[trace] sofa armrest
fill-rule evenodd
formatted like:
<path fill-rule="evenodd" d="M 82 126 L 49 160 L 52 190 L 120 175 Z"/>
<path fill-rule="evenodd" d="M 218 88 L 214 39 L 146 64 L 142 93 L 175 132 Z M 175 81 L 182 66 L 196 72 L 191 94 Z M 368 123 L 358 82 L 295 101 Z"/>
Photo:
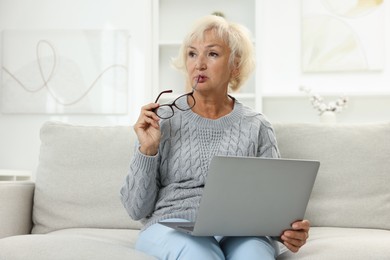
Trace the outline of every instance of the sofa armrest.
<path fill-rule="evenodd" d="M 35 183 L 28 181 L 0 181 L 0 239 L 5 237 L 24 234 L 28 234 L 31 232 L 32 224 L 32 213 L 33 199 Z"/>

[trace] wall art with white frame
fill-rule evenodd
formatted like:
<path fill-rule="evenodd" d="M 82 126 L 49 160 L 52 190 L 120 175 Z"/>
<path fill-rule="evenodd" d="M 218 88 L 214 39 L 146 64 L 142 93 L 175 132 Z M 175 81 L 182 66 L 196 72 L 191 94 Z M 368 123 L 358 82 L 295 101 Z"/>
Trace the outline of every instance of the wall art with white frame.
<path fill-rule="evenodd" d="M 15 30 L 2 31 L 2 72 L 0 105 L 2 114 L 127 114 L 128 84 L 128 52 L 130 36 L 128 31 L 124 30 Z"/>
<path fill-rule="evenodd" d="M 383 0 L 367 0 L 363 1 L 351 0 L 302 0 L 302 66 L 303 72 L 334 72 L 357 71 L 379 71 L 384 68 L 385 46 L 385 9 Z"/>

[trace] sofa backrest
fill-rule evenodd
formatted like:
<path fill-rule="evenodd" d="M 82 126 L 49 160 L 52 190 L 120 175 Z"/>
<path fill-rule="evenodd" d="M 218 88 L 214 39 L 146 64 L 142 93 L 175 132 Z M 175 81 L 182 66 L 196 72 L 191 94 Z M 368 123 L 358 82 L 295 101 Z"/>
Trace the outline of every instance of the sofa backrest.
<path fill-rule="evenodd" d="M 41 144 L 34 199 L 33 212 L 33 233 L 43 233 L 66 228 L 83 228 L 87 227 L 100 228 L 122 228 L 139 229 L 141 224 L 130 219 L 120 201 L 120 188 L 125 178 L 134 148 L 135 135 L 132 127 L 122 126 L 105 127 L 69 125 L 57 122 L 47 122 L 42 127 L 40 132 Z"/>
<path fill-rule="evenodd" d="M 59 229 L 91 227 L 96 228 L 122 228 L 139 229 L 141 224 L 130 219 L 120 201 L 119 191 L 127 173 L 136 138 L 132 127 L 124 126 L 101 127 L 93 126 L 79 126 L 55 122 L 47 122 L 40 128 L 41 146 L 33 206 L 33 233 L 45 233 Z M 319 124 L 274 124 L 275 131 L 282 157 L 287 158 L 316 159 L 322 162 L 306 212 L 306 218 L 310 220 L 313 226 L 327 226 L 373 228 L 383 228 L 390 229 L 390 124 L 348 125 L 337 124 L 332 126 Z"/>
<path fill-rule="evenodd" d="M 321 162 L 320 168 L 308 206 L 305 217 L 310 220 L 313 226 L 330 226 L 345 227 L 378 228 L 390 229 L 390 123 L 385 123 L 379 124 L 350 125 L 300 124 L 273 124 L 282 157 L 287 158 L 314 159 Z"/>

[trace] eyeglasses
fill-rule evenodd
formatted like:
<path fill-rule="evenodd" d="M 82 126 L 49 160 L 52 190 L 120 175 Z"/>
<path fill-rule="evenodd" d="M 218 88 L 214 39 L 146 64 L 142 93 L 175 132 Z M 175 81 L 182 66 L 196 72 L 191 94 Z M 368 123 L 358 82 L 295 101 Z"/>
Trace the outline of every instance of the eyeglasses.
<path fill-rule="evenodd" d="M 192 88 L 192 91 L 186 94 L 184 94 L 175 99 L 172 103 L 168 104 L 163 104 L 161 105 L 157 108 L 152 111 L 160 118 L 163 119 L 167 119 L 171 118 L 174 114 L 174 109 L 173 107 L 177 108 L 178 110 L 185 111 L 192 109 L 195 105 L 196 103 L 195 99 L 193 95 L 199 81 L 200 76 L 199 76 L 196 83 Z M 168 93 L 172 93 L 174 91 L 170 90 L 165 90 L 160 93 L 156 99 L 154 103 L 157 103 L 162 94 Z M 179 100 L 183 99 L 185 98 L 188 100 L 185 100 L 178 102 Z"/>
<path fill-rule="evenodd" d="M 154 110 L 153 110 L 159 118 L 163 119 L 167 119 L 171 118 L 174 114 L 174 109 L 173 107 L 177 108 L 178 110 L 185 111 L 192 109 L 195 105 L 196 101 L 193 95 L 194 91 L 193 89 L 192 91 L 186 94 L 182 95 L 175 99 L 172 103 L 168 104 L 163 104 Z M 155 102 L 156 103 L 157 103 L 161 95 L 167 93 L 171 93 L 174 91 L 170 90 L 165 90 L 160 93 L 157 98 Z M 184 98 L 187 98 L 187 100 L 178 102 L 177 101 Z"/>

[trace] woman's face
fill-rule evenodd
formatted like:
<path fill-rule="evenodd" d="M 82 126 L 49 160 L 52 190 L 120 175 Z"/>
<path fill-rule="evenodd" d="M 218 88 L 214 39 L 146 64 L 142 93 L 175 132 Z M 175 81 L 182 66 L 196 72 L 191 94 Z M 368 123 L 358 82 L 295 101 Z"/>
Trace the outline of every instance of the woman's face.
<path fill-rule="evenodd" d="M 187 49 L 187 56 L 186 65 L 189 79 L 192 85 L 194 86 L 199 76 L 199 81 L 196 89 L 199 91 L 205 90 L 212 91 L 218 91 L 218 90 L 226 92 L 232 73 L 232 68 L 229 64 L 229 59 L 231 51 L 227 44 L 215 34 L 213 30 L 209 30 L 205 32 L 203 41 L 199 41 L 197 40 L 191 43 Z"/>

